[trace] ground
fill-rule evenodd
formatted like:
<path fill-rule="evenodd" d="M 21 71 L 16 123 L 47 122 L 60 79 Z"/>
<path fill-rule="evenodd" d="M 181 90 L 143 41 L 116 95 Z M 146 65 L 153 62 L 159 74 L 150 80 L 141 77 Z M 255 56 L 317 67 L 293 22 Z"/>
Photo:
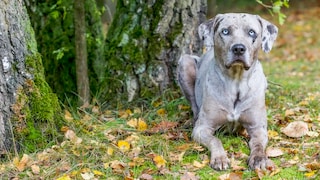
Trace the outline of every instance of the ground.
<path fill-rule="evenodd" d="M 61 129 L 65 141 L 35 153 L 16 156 L 12 155 L 0 164 L 0 179 L 128 179 L 290 179 L 318 179 L 320 175 L 320 161 L 318 136 L 320 132 L 320 88 L 320 63 L 318 32 L 320 28 L 318 16 L 320 8 L 315 7 L 304 10 L 292 10 L 287 13 L 288 17 L 284 25 L 279 27 L 280 33 L 275 46 L 269 55 L 265 55 L 261 52 L 260 58 L 263 64 L 265 73 L 268 79 L 269 87 L 266 95 L 269 129 L 268 155 L 275 164 L 266 171 L 249 170 L 246 162 L 249 154 L 247 143 L 248 139 L 245 134 L 237 136 L 218 133 L 217 136 L 221 139 L 231 161 L 231 169 L 226 171 L 214 171 L 208 165 L 208 150 L 190 140 L 191 129 L 187 124 L 192 118 L 190 108 L 186 101 L 177 90 L 168 91 L 162 96 L 145 105 L 140 107 L 121 105 L 116 109 L 110 109 L 102 110 L 98 104 L 79 109 L 65 108 L 65 117 L 68 123 Z"/>

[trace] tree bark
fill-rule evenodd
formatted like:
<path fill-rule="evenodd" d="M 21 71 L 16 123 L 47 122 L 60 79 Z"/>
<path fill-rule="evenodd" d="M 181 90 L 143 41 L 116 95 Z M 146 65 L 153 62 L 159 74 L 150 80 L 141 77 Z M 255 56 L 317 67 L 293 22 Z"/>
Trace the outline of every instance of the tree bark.
<path fill-rule="evenodd" d="M 77 85 L 77 89 L 79 97 L 79 105 L 89 104 L 90 100 L 90 91 L 89 84 L 87 55 L 86 34 L 85 12 L 85 0 L 76 0 L 78 1 L 74 1 L 74 13 L 75 35 L 75 53 L 76 69 Z"/>
<path fill-rule="evenodd" d="M 54 139 L 57 139 L 58 129 L 62 122 L 61 110 L 57 98 L 51 91 L 44 79 L 44 74 L 40 55 L 38 54 L 34 34 L 29 21 L 26 9 L 22 0 L 12 0 L 8 1 L 0 1 L 0 93 L 0 154 L 6 153 L 14 148 L 16 151 L 21 148 L 32 151 L 38 147 L 42 147 Z"/>
<path fill-rule="evenodd" d="M 150 97 L 163 92 L 174 85 L 176 77 L 176 68 L 178 59 L 182 53 L 194 54 L 199 55 L 202 47 L 197 32 L 198 25 L 205 20 L 206 8 L 206 0 L 186 0 L 188 1 L 174 0 L 146 1 L 134 1 L 118 0 L 117 7 L 113 22 L 108 32 L 106 43 L 106 66 L 106 77 L 101 83 L 105 90 L 104 97 L 106 100 L 116 96 L 121 99 L 126 96 L 129 101 L 133 100 L 136 96 Z"/>

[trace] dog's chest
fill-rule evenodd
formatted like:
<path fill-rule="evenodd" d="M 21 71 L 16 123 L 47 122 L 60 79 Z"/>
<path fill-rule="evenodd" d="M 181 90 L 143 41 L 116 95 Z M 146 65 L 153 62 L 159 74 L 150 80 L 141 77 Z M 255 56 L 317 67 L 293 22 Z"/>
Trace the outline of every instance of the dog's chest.
<path fill-rule="evenodd" d="M 246 81 L 243 81 L 235 80 L 233 81 L 228 81 L 223 83 L 223 84 L 224 85 L 219 87 L 221 93 L 214 93 L 215 98 L 220 106 L 221 110 L 226 113 L 226 117 L 229 122 L 234 122 L 238 121 L 241 115 L 245 110 L 249 108 L 248 106 L 250 103 L 252 97 L 250 96 L 251 90 Z"/>

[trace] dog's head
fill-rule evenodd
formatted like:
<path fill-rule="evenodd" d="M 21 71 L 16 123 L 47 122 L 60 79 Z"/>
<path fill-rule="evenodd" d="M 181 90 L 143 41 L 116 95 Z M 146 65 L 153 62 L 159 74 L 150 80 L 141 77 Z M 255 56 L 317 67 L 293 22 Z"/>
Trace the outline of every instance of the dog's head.
<path fill-rule="evenodd" d="M 209 49 L 213 46 L 216 60 L 217 60 L 228 69 L 234 66 L 240 66 L 247 70 L 249 69 L 255 60 L 257 60 L 258 52 L 261 47 L 264 52 L 269 52 L 272 48 L 273 43 L 277 36 L 278 28 L 266 20 L 257 15 L 254 15 L 242 13 L 228 13 L 226 14 L 219 14 L 213 18 L 201 24 L 198 30 L 200 38 L 204 41 L 204 45 Z"/>

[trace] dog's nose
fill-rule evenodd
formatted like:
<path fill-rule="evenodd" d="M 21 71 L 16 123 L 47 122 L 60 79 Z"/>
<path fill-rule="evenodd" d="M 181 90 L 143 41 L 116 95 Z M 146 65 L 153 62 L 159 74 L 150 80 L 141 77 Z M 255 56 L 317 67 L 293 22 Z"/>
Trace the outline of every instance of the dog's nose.
<path fill-rule="evenodd" d="M 242 44 L 237 44 L 233 45 L 231 49 L 234 54 L 237 55 L 243 55 L 245 53 L 246 49 L 246 47 Z"/>

